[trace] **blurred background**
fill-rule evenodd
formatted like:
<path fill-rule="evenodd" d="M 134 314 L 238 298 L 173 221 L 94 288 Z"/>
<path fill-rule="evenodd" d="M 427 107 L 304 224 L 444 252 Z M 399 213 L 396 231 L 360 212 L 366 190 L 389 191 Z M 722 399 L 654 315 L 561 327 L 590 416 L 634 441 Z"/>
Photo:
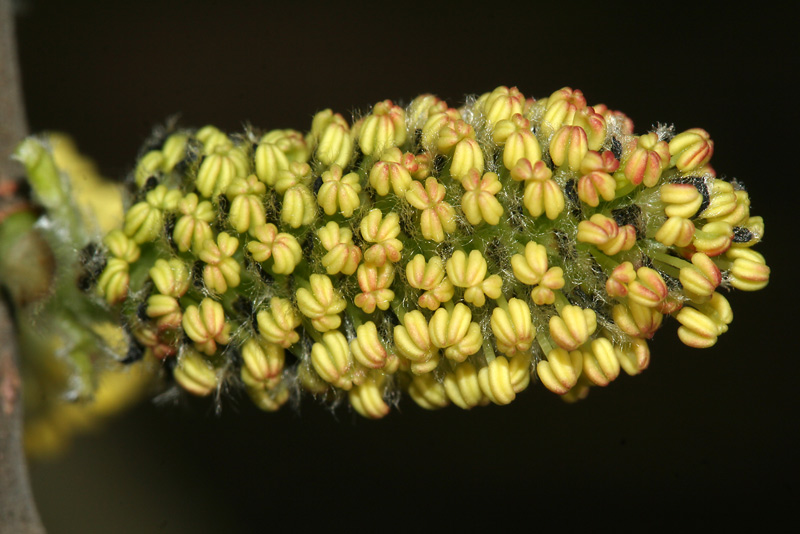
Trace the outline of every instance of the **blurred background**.
<path fill-rule="evenodd" d="M 675 321 L 669 321 L 651 343 L 651 367 L 637 378 L 623 376 L 607 389 L 595 388 L 585 401 L 570 406 L 540 386 L 529 389 L 510 406 L 426 412 L 407 399 L 386 420 L 366 421 L 342 407 L 332 412 L 310 400 L 272 415 L 257 411 L 247 399 L 226 401 L 220 416 L 209 401 L 163 406 L 145 403 L 76 441 L 63 457 L 31 463 L 34 491 L 49 533 L 243 532 L 289 524 L 309 528 L 337 525 L 395 529 L 424 527 L 429 512 L 453 528 L 477 521 L 528 520 L 532 525 L 583 526 L 617 524 L 647 514 L 647 524 L 686 523 L 692 514 L 717 525 L 750 516 L 772 517 L 797 499 L 797 342 L 789 339 L 798 292 L 788 283 L 795 254 L 778 246 L 797 239 L 789 233 L 798 191 L 789 137 L 798 119 L 788 75 L 797 69 L 797 44 L 787 31 L 788 12 L 717 10 L 672 3 L 650 10 L 625 10 L 608 4 L 487 2 L 478 9 L 442 3 L 345 6 L 335 3 L 27 0 L 21 3 L 17 26 L 27 111 L 31 129 L 68 131 L 108 177 L 122 178 L 132 170 L 140 145 L 154 126 L 179 113 L 182 125 L 237 130 L 246 122 L 262 127 L 308 129 L 314 112 L 328 107 L 346 114 L 386 98 L 406 102 L 421 92 L 432 92 L 457 106 L 467 94 L 480 94 L 503 84 L 540 99 L 565 85 L 582 89 L 590 104 L 604 103 L 631 116 L 638 134 L 659 123 L 673 123 L 678 131 L 699 126 L 709 131 L 716 144 L 712 163 L 720 175 L 742 179 L 750 192 L 753 213 L 766 219 L 766 237 L 758 248 L 773 269 L 770 287 L 760 292 L 731 294 L 735 320 L 713 349 L 693 350 L 677 341 Z"/>

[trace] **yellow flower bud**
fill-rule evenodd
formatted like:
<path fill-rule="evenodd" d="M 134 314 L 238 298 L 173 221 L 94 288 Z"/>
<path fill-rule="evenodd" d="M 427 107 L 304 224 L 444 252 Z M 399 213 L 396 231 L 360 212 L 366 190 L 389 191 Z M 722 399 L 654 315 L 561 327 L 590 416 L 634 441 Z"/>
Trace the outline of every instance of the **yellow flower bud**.
<path fill-rule="evenodd" d="M 185 133 L 176 133 L 169 136 L 165 141 L 161 152 L 163 156 L 161 168 L 164 172 L 171 172 L 178 163 L 185 158 L 189 136 Z"/>
<path fill-rule="evenodd" d="M 454 372 L 450 372 L 446 374 L 442 383 L 448 398 L 455 404 L 461 408 L 467 410 L 479 405 L 484 405 L 490 400 L 483 393 L 481 389 L 478 377 L 478 372 L 472 363 L 466 361 L 456 365 Z"/>
<path fill-rule="evenodd" d="M 130 278 L 128 262 L 118 258 L 109 258 L 107 263 L 103 271 L 98 279 L 97 286 L 99 293 L 105 297 L 106 301 L 110 304 L 114 304 L 122 301 L 127 297 Z"/>
<path fill-rule="evenodd" d="M 487 366 L 481 369 L 478 374 L 478 379 L 482 392 L 494 403 L 500 405 L 508 404 L 514 400 L 517 393 L 523 391 L 530 384 L 530 355 L 519 354 L 509 361 L 505 356 L 500 356 L 489 362 Z"/>
<path fill-rule="evenodd" d="M 327 331 L 322 336 L 322 342 L 313 343 L 311 353 L 311 362 L 316 372 L 327 382 L 341 389 L 348 390 L 352 388 L 353 382 L 350 373 L 353 362 L 345 336 L 340 331 Z"/>
<path fill-rule="evenodd" d="M 311 168 L 307 163 L 294 162 L 290 162 L 288 169 L 279 171 L 274 186 L 275 190 L 280 194 L 284 194 L 291 188 L 298 185 L 309 187 L 313 180 Z"/>
<path fill-rule="evenodd" d="M 470 308 L 461 303 L 457 303 L 451 313 L 441 307 L 435 312 L 429 323 L 429 332 L 431 341 L 434 346 L 444 350 L 444 354 L 448 359 L 460 362 L 464 361 L 466 357 L 477 352 L 482 346 L 483 339 L 479 325 L 471 321 L 472 316 Z"/>
<path fill-rule="evenodd" d="M 550 95 L 547 99 L 543 99 L 546 106 L 542 119 L 548 130 L 553 131 L 557 130 L 564 124 L 572 124 L 576 112 L 580 111 L 586 107 L 586 101 L 583 93 L 579 90 L 574 90 L 569 87 L 564 87 Z"/>
<path fill-rule="evenodd" d="M 241 347 L 242 362 L 241 377 L 245 384 L 250 387 L 266 387 L 270 390 L 277 385 L 284 367 L 285 359 L 285 349 L 278 344 L 266 342 L 255 338 L 249 338 Z"/>
<path fill-rule="evenodd" d="M 311 224 L 317 214 L 316 200 L 314 196 L 307 186 L 301 184 L 297 184 L 288 189 L 284 195 L 281 213 L 281 221 L 293 228 L 298 228 L 301 226 Z"/>
<path fill-rule="evenodd" d="M 246 178 L 235 178 L 226 190 L 226 196 L 233 201 L 230 206 L 228 219 L 231 225 L 238 233 L 243 233 L 264 223 L 266 219 L 265 210 L 263 204 L 263 196 L 266 191 L 266 187 L 256 176 L 251 174 Z"/>
<path fill-rule="evenodd" d="M 161 232 L 164 223 L 163 212 L 176 209 L 181 196 L 180 192 L 176 190 L 168 190 L 165 186 L 160 185 L 146 195 L 146 201 L 134 205 L 128 212 L 125 218 L 124 231 L 135 243 L 139 244 L 154 240 Z"/>
<path fill-rule="evenodd" d="M 503 120 L 509 119 L 515 114 L 522 114 L 525 100 L 524 95 L 515 87 L 509 88 L 505 86 L 500 86 L 492 91 L 482 102 L 481 105 L 475 105 L 484 115 L 490 125 L 495 124 Z"/>
<path fill-rule="evenodd" d="M 161 151 L 154 150 L 145 154 L 138 162 L 134 175 L 136 184 L 139 188 L 143 188 L 150 177 L 156 175 L 161 169 L 164 163 L 164 157 Z"/>
<path fill-rule="evenodd" d="M 451 177 L 456 180 L 460 180 L 467 175 L 470 169 L 476 169 L 479 173 L 483 173 L 484 169 L 484 156 L 480 145 L 475 139 L 465 138 L 458 142 L 455 147 L 451 162 L 450 171 Z"/>
<path fill-rule="evenodd" d="M 672 162 L 679 170 L 684 172 L 693 170 L 703 166 L 709 161 L 713 153 L 714 144 L 709 135 L 705 130 L 698 128 L 693 128 L 675 136 L 669 143 L 669 151 L 672 156 Z"/>
<path fill-rule="evenodd" d="M 441 409 L 449 404 L 448 397 L 444 386 L 440 383 L 429 373 L 414 377 L 408 389 L 408 392 L 412 399 L 421 407 L 428 410 Z"/>
<path fill-rule="evenodd" d="M 375 322 L 369 321 L 359 326 L 356 330 L 356 338 L 350 342 L 350 347 L 352 355 L 357 362 L 367 368 L 374 369 L 381 369 L 385 366 L 390 355 L 380 338 Z"/>
<path fill-rule="evenodd" d="M 636 279 L 636 272 L 631 262 L 627 261 L 619 265 L 613 270 L 606 283 L 606 290 L 610 297 L 626 297 L 628 294 L 628 285 Z"/>
<path fill-rule="evenodd" d="M 695 227 L 693 222 L 685 218 L 679 217 L 669 217 L 659 229 L 655 235 L 655 239 L 666 246 L 670 246 L 674 245 L 680 247 L 686 247 L 692 243 L 694 237 Z"/>
<path fill-rule="evenodd" d="M 747 291 L 754 291 L 762 289 L 769 283 L 770 269 L 766 264 L 765 258 L 760 254 L 750 249 L 732 248 L 726 252 L 726 257 L 733 262 L 730 272 L 730 280 L 732 285 L 737 289 Z"/>
<path fill-rule="evenodd" d="M 216 371 L 213 368 L 197 351 L 187 348 L 178 360 L 178 363 L 173 372 L 173 375 L 177 383 L 186 390 L 195 395 L 200 396 L 207 396 L 217 389 L 219 382 L 219 378 Z"/>
<path fill-rule="evenodd" d="M 254 260 L 265 263 L 272 256 L 274 263 L 272 270 L 275 274 L 291 274 L 302 258 L 302 250 L 296 238 L 288 233 L 279 233 L 275 225 L 268 223 L 257 227 L 251 232 L 258 241 L 251 241 L 246 245 Z"/>
<path fill-rule="evenodd" d="M 396 196 L 404 197 L 412 182 L 412 178 L 406 167 L 399 162 L 403 160 L 402 152 L 396 148 L 385 151 L 382 159 L 376 162 L 370 170 L 369 179 L 370 184 L 380 196 L 387 196 L 391 189 Z"/>
<path fill-rule="evenodd" d="M 648 345 L 644 339 L 632 338 L 629 346 L 623 348 L 614 347 L 621 367 L 629 376 L 634 376 L 640 373 L 649 366 L 650 358 L 650 353 Z"/>
<path fill-rule="evenodd" d="M 176 328 L 181 326 L 182 318 L 182 313 L 179 302 L 173 297 L 165 295 L 155 294 L 148 297 L 146 312 L 147 316 L 157 320 L 156 324 L 161 329 Z"/>
<path fill-rule="evenodd" d="M 695 231 L 692 245 L 698 250 L 712 257 L 717 256 L 725 252 L 730 248 L 733 237 L 733 229 L 731 225 L 725 222 L 719 222 L 706 223 L 700 230 Z"/>
<path fill-rule="evenodd" d="M 134 263 L 140 258 L 140 247 L 120 230 L 116 229 L 107 234 L 103 241 L 108 248 L 110 253 L 117 258 L 127 263 Z"/>
<path fill-rule="evenodd" d="M 565 125 L 558 130 L 551 140 L 549 148 L 552 161 L 556 166 L 565 167 L 572 171 L 579 171 L 583 159 L 589 149 L 587 135 L 583 128 L 579 126 L 571 126 Z"/>
<path fill-rule="evenodd" d="M 720 271 L 716 264 L 705 253 L 699 252 L 692 255 L 691 261 L 693 265 L 684 267 L 680 269 L 679 279 L 686 293 L 690 298 L 705 297 L 711 296 L 722 281 L 722 276 Z"/>
<path fill-rule="evenodd" d="M 260 140 L 261 143 L 271 143 L 278 147 L 287 157 L 290 163 L 295 162 L 303 163 L 307 161 L 310 155 L 310 152 L 304 136 L 301 132 L 290 129 L 278 129 L 265 133 Z"/>
<path fill-rule="evenodd" d="M 322 174 L 322 184 L 317 194 L 317 201 L 327 215 L 334 215 L 339 210 L 344 217 L 351 217 L 360 204 L 359 192 L 361 191 L 360 176 L 355 172 L 342 176 L 342 168 L 335 164 L 330 169 Z"/>
<path fill-rule="evenodd" d="M 664 281 L 658 272 L 648 267 L 640 267 L 637 271 L 637 279 L 631 282 L 628 286 L 628 297 L 630 301 L 649 307 L 657 307 L 665 300 L 668 294 L 668 289 Z"/>
<path fill-rule="evenodd" d="M 385 416 L 390 412 L 390 408 L 383 399 L 383 393 L 385 378 L 383 375 L 377 375 L 371 374 L 367 380 L 361 384 L 353 387 L 349 392 L 348 397 L 350 403 L 359 414 L 365 417 L 373 419 L 379 419 Z"/>
<path fill-rule="evenodd" d="M 583 309 L 577 306 L 567 305 L 563 307 L 558 315 L 551 317 L 549 323 L 550 335 L 557 344 L 564 349 L 570 351 L 574 350 L 586 342 L 596 329 L 597 325 L 596 315 L 594 311 L 589 309 Z"/>
<path fill-rule="evenodd" d="M 635 302 L 630 302 L 626 305 L 622 304 L 615 305 L 612 309 L 612 315 L 615 323 L 622 331 L 634 337 L 651 339 L 660 326 L 664 316 L 655 308 L 644 306 Z"/>
<path fill-rule="evenodd" d="M 167 261 L 163 259 L 157 259 L 153 267 L 149 270 L 149 274 L 159 292 L 162 294 L 178 298 L 184 295 L 188 289 L 191 281 L 191 276 L 189 270 L 184 262 L 177 258 L 173 258 Z"/>
<path fill-rule="evenodd" d="M 284 348 L 288 348 L 299 341 L 299 334 L 294 330 L 301 324 L 301 320 L 300 316 L 292 305 L 290 301 L 277 297 L 273 297 L 270 301 L 270 305 L 268 309 L 259 311 L 257 315 L 257 321 L 260 335 L 268 342 L 277 344 Z"/>
<path fill-rule="evenodd" d="M 364 121 L 360 129 L 358 141 L 363 153 L 368 156 L 380 154 L 384 149 L 402 145 L 406 140 L 405 112 L 400 106 L 394 105 L 389 99 L 375 105 L 372 112 Z"/>
<path fill-rule="evenodd" d="M 460 112 L 454 109 L 445 107 L 445 108 L 429 114 L 422 127 L 421 144 L 427 151 L 436 152 L 439 145 L 438 141 L 441 132 L 462 118 Z"/>
<path fill-rule="evenodd" d="M 176 245 L 181 252 L 186 252 L 191 248 L 195 254 L 199 253 L 206 240 L 213 239 L 213 235 L 210 224 L 217 216 L 210 201 L 200 201 L 196 194 L 190 193 L 178 203 L 178 210 L 184 215 L 176 222 L 173 234 L 173 238 Z"/>
<path fill-rule="evenodd" d="M 402 320 L 403 325 L 398 325 L 394 327 L 394 343 L 400 355 L 413 362 L 423 364 L 428 362 L 438 355 L 438 351 L 431 341 L 428 327 L 428 323 L 425 318 L 419 310 L 415 310 L 405 314 Z"/>
<path fill-rule="evenodd" d="M 683 343 L 694 348 L 707 348 L 712 346 L 716 343 L 718 336 L 727 331 L 728 325 L 732 321 L 733 315 L 729 304 L 725 298 L 718 293 L 714 293 L 708 303 L 701 305 L 696 308 L 685 306 L 675 316 L 682 326 L 678 328 L 678 336 Z"/>
<path fill-rule="evenodd" d="M 532 324 L 531 313 L 528 304 L 519 299 L 513 298 L 508 301 L 507 309 L 498 307 L 493 310 L 491 321 L 491 328 L 494 335 L 498 350 L 509 356 L 515 356 L 516 354 L 528 352 L 536 333 Z"/>
<path fill-rule="evenodd" d="M 400 234 L 399 215 L 393 212 L 384 217 L 380 209 L 373 209 L 361 220 L 360 228 L 363 239 L 370 243 L 376 243 L 365 251 L 364 258 L 366 262 L 381 266 L 387 261 L 396 262 L 400 260 L 403 243 L 395 238 Z"/>
<path fill-rule="evenodd" d="M 341 319 L 338 314 L 346 308 L 347 302 L 335 288 L 327 275 L 312 274 L 309 278 L 310 289 L 299 288 L 296 293 L 297 304 L 301 313 L 310 319 L 314 328 L 320 332 L 325 332 L 336 329 L 341 325 Z"/>
<path fill-rule="evenodd" d="M 344 124 L 340 123 L 331 122 L 323 131 L 318 145 L 316 149 L 316 156 L 318 160 L 327 166 L 337 165 L 342 168 L 346 168 L 352 159 L 354 144 L 349 128 L 346 122 Z"/>
<path fill-rule="evenodd" d="M 335 222 L 331 221 L 325 226 L 319 229 L 317 233 L 322 245 L 328 252 L 322 259 L 322 263 L 329 275 L 336 274 L 340 272 L 347 275 L 353 274 L 356 270 L 361 260 L 362 254 L 361 249 L 352 243 L 352 233 L 350 229 L 346 228 L 340 228 Z"/>
<path fill-rule="evenodd" d="M 694 218 L 701 206 L 703 201 L 703 197 L 699 190 L 691 183 L 666 183 L 660 187 L 660 193 L 661 201 L 666 204 L 664 211 L 668 217 L 680 217 L 686 219 Z"/>
<path fill-rule="evenodd" d="M 587 221 L 581 221 L 578 226 L 578 230 L 576 238 L 579 242 L 589 243 L 594 245 L 606 254 L 612 256 L 622 251 L 630 250 L 634 245 L 636 241 L 636 231 L 632 225 L 625 225 L 620 228 L 614 220 L 598 213 L 594 215 Z"/>
<path fill-rule="evenodd" d="M 536 368 L 537 373 L 543 385 L 556 394 L 563 395 L 570 391 L 576 384 L 579 377 L 582 371 L 583 361 L 583 355 L 581 351 L 575 350 L 569 352 L 562 348 L 556 348 L 549 352 L 546 359 L 539 362 Z"/>
<path fill-rule="evenodd" d="M 389 288 L 394 280 L 394 266 L 390 263 L 386 263 L 380 267 L 370 264 L 363 264 L 358 267 L 357 279 L 362 292 L 357 294 L 354 298 L 354 304 L 369 314 L 374 312 L 376 308 L 383 310 L 387 310 L 391 302 L 394 298 L 394 292 Z"/>
<path fill-rule="evenodd" d="M 274 186 L 278 179 L 280 172 L 289 169 L 289 160 L 285 154 L 275 145 L 271 143 L 260 142 L 256 149 L 255 154 L 255 166 L 256 174 L 261 181 L 270 186 Z"/>
<path fill-rule="evenodd" d="M 416 208 L 422 210 L 420 222 L 420 228 L 424 238 L 440 243 L 445 239 L 445 233 L 453 233 L 456 229 L 455 210 L 449 203 L 445 202 L 446 188 L 433 177 L 428 177 L 424 187 L 419 181 L 413 181 L 405 195 L 407 201 Z"/>
<path fill-rule="evenodd" d="M 466 191 L 462 198 L 462 209 L 470 224 L 477 225 L 484 221 L 491 225 L 497 225 L 504 211 L 502 206 L 495 196 L 502 188 L 497 174 L 490 172 L 484 174 L 482 179 L 476 169 L 471 169 L 467 176 L 462 179 L 462 185 Z"/>
<path fill-rule="evenodd" d="M 590 381 L 599 386 L 605 386 L 617 378 L 620 372 L 620 363 L 612 343 L 607 338 L 599 338 L 592 341 L 590 350 L 582 350 L 583 358 L 582 367 L 583 373 Z"/>
<path fill-rule="evenodd" d="M 194 342 L 198 350 L 212 356 L 217 350 L 217 344 L 228 344 L 230 337 L 230 324 L 226 322 L 223 308 L 221 304 L 209 298 L 204 298 L 198 306 L 191 305 L 186 308 L 183 316 L 182 325 L 185 333 Z"/>
<path fill-rule="evenodd" d="M 289 400 L 289 390 L 283 382 L 280 382 L 271 388 L 266 388 L 247 385 L 246 390 L 250 398 L 256 406 L 262 410 L 270 412 L 276 411 Z"/>
<path fill-rule="evenodd" d="M 667 143 L 659 140 L 658 134 L 651 132 L 637 138 L 637 145 L 626 161 L 623 172 L 628 181 L 635 185 L 642 183 L 647 187 L 654 187 L 660 178 L 663 170 L 669 167 L 670 155 Z M 679 184 L 666 184 L 670 186 Z"/>
<path fill-rule="evenodd" d="M 198 256 L 206 265 L 203 272 L 203 278 L 207 289 L 221 294 L 226 292 L 228 287 L 237 288 L 241 281 L 240 274 L 241 265 L 232 257 L 238 248 L 239 240 L 223 232 L 219 234 L 216 243 L 211 240 L 207 240 Z"/>
<path fill-rule="evenodd" d="M 572 124 L 581 127 L 587 135 L 587 145 L 590 150 L 599 150 L 605 142 L 607 129 L 605 120 L 603 116 L 595 111 L 592 107 L 586 107 L 575 114 L 573 118 Z"/>
<path fill-rule="evenodd" d="M 501 293 L 502 279 L 496 274 L 485 278 L 488 266 L 482 254 L 476 250 L 471 251 L 468 259 L 463 251 L 457 250 L 446 263 L 446 269 L 448 277 L 454 286 L 465 288 L 464 298 L 468 302 L 479 307 L 484 305 L 486 296 L 493 299 L 498 298 Z"/>
<path fill-rule="evenodd" d="M 245 178 L 249 171 L 249 163 L 245 153 L 241 148 L 220 146 L 204 158 L 198 172 L 195 184 L 198 192 L 206 198 L 215 198 L 219 195 L 225 193 L 228 186 L 235 178 Z"/>
<path fill-rule="evenodd" d="M 493 133 L 493 138 L 496 143 L 504 145 L 503 152 L 503 162 L 505 167 L 511 171 L 520 159 L 524 158 L 533 163 L 540 160 L 542 155 L 540 145 L 530 128 L 530 122 L 519 114 L 515 114 L 510 120 L 504 120 L 497 123 Z"/>

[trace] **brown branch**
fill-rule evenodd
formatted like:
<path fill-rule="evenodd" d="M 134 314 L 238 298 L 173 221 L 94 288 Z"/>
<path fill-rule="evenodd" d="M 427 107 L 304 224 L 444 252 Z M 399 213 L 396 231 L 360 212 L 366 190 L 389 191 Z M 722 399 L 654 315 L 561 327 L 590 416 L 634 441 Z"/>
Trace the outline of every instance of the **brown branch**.
<path fill-rule="evenodd" d="M 8 306 L 4 299 L 0 299 L 0 533 L 15 533 L 24 534 L 45 532 L 38 515 L 29 482 L 22 441 L 23 433 L 22 384 L 19 372 L 18 348 L 15 329 Z M 20 167 L 9 159 L 13 149 L 27 133 L 28 129 L 25 117 L 17 59 L 12 0 L 0 0 L 0 191 L 14 191 L 13 183 L 21 173 Z"/>

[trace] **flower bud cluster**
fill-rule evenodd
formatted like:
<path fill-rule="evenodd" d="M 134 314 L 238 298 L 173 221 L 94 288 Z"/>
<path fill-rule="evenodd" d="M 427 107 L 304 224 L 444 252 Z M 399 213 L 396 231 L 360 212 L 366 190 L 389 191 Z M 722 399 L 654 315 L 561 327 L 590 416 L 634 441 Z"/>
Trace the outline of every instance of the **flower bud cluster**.
<path fill-rule="evenodd" d="M 171 364 L 172 376 L 183 389 L 198 395 L 240 386 L 261 409 L 274 410 L 286 402 L 293 387 L 330 401 L 346 398 L 355 411 L 370 419 L 386 416 L 401 389 L 427 410 L 454 404 L 464 409 L 490 403 L 507 404 L 535 381 L 568 400 L 583 398 L 592 386 L 606 386 L 624 372 L 633 376 L 646 369 L 651 355 L 647 344 L 668 314 L 677 317 L 679 338 L 690 347 L 710 347 L 728 328 L 734 315 L 719 288 L 758 290 L 767 285 L 770 272 L 762 255 L 751 249 L 765 233 L 762 218 L 751 216 L 749 195 L 740 185 L 717 178 L 709 163 L 715 145 L 705 130 L 694 128 L 675 135 L 666 127 L 637 136 L 628 117 L 603 105 L 589 105 L 581 91 L 565 87 L 540 100 L 528 99 L 515 87 L 500 87 L 456 109 L 432 95 L 421 95 L 404 108 L 389 100 L 380 102 L 353 123 L 329 109 L 317 113 L 307 134 L 292 130 L 227 134 L 213 127 L 174 131 L 159 148 L 144 152 L 131 180 L 138 190 L 121 227 L 105 237 L 106 262 L 94 288 L 130 327 L 132 340 Z"/>

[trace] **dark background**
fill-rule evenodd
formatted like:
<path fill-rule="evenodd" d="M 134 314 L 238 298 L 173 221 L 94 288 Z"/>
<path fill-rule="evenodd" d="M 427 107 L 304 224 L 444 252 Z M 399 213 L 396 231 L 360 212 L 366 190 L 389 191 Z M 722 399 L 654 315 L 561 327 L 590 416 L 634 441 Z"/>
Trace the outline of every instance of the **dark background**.
<path fill-rule="evenodd" d="M 358 6 L 243 2 L 24 2 L 17 26 L 30 129 L 70 131 L 107 176 L 122 177 L 131 170 L 140 145 L 153 126 L 180 112 L 182 124 L 236 130 L 246 121 L 265 128 L 308 129 L 313 113 L 328 106 L 344 114 L 386 98 L 407 102 L 421 92 L 433 92 L 455 104 L 500 85 L 517 85 L 524 94 L 540 98 L 565 85 L 582 89 L 590 104 L 603 102 L 630 115 L 640 134 L 658 122 L 674 123 L 678 131 L 700 125 L 717 143 L 713 163 L 719 174 L 744 180 L 752 199 L 752 212 L 766 217 L 766 237 L 759 247 L 774 271 L 768 289 L 730 295 L 736 319 L 714 348 L 694 351 L 678 342 L 673 320 L 653 340 L 651 368 L 636 378 L 623 376 L 606 389 L 595 388 L 586 401 L 569 406 L 540 386 L 527 390 L 511 406 L 426 412 L 407 400 L 384 421 L 368 422 L 340 407 L 334 414 L 310 400 L 276 414 L 260 413 L 245 400 L 226 403 L 220 418 L 205 401 L 182 407 L 144 405 L 106 425 L 104 431 L 79 438 L 62 460 L 31 465 L 35 492 L 48 532 L 241 532 L 286 526 L 403 529 L 428 527 L 427 512 L 452 529 L 484 521 L 522 520 L 533 529 L 543 524 L 571 528 L 622 525 L 636 517 L 640 528 L 666 523 L 727 525 L 748 518 L 770 522 L 797 502 L 797 395 L 796 284 L 791 282 L 797 206 L 796 90 L 789 81 L 797 70 L 797 44 L 786 23 L 791 15 L 760 5 L 757 11 L 713 10 L 674 1 L 644 12 L 605 4 L 487 2 L 480 8 L 429 3 Z"/>

